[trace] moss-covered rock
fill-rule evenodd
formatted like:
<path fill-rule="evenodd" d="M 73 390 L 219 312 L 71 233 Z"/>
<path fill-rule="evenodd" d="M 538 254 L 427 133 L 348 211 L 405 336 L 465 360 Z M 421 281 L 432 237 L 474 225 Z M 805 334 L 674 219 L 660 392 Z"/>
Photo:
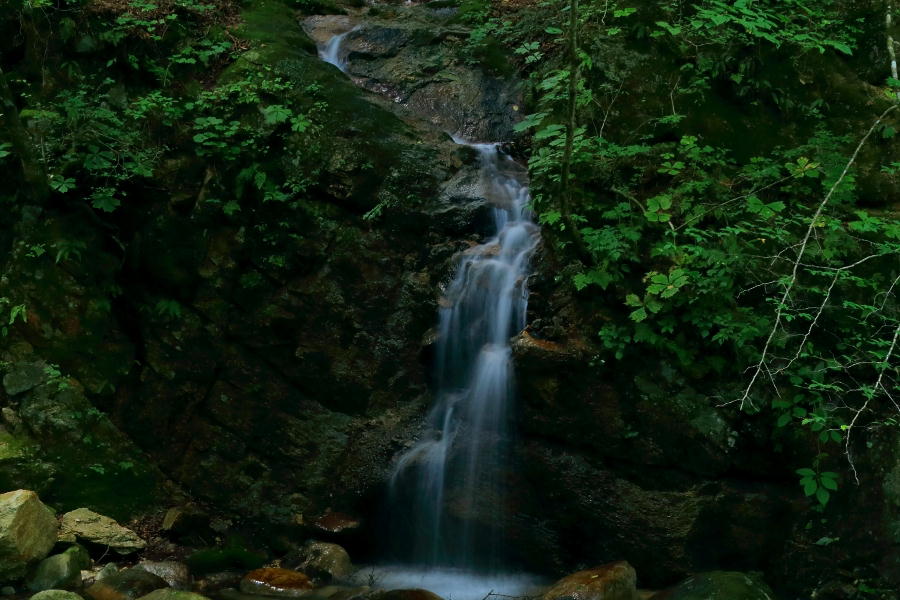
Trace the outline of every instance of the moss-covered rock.
<path fill-rule="evenodd" d="M 38 564 L 28 578 L 26 586 L 31 592 L 37 592 L 54 589 L 79 589 L 82 584 L 81 571 L 89 568 L 92 562 L 90 556 L 85 548 L 75 545 L 60 553 L 44 559 Z"/>
<path fill-rule="evenodd" d="M 672 589 L 653 597 L 662 600 L 774 600 L 775 595 L 765 582 L 758 575 L 746 573 L 721 571 L 697 574 L 689 578 Z"/>

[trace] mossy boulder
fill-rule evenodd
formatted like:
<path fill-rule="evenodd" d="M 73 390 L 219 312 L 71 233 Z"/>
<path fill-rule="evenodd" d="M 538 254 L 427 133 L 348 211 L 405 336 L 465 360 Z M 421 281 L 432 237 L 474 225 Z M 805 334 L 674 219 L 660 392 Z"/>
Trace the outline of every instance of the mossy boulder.
<path fill-rule="evenodd" d="M 81 587 L 82 581 L 81 571 L 89 568 L 92 562 L 89 554 L 86 549 L 76 544 L 61 553 L 46 558 L 39 563 L 27 580 L 26 587 L 33 592 L 55 589 L 77 589 Z"/>
<path fill-rule="evenodd" d="M 757 574 L 723 571 L 717 571 L 694 575 L 673 588 L 654 597 L 659 600 L 774 600 L 776 596 L 766 583 Z"/>
<path fill-rule="evenodd" d="M 29 567 L 46 556 L 56 543 L 58 526 L 54 513 L 44 504 L 32 490 L 18 490 L 0 494 L 0 582 L 15 580 L 23 576 Z"/>

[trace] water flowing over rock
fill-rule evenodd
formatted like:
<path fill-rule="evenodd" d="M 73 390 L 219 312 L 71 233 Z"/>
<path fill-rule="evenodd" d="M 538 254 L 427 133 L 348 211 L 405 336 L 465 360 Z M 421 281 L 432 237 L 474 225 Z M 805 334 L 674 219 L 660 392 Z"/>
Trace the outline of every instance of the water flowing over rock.
<path fill-rule="evenodd" d="M 437 400 L 428 418 L 428 430 L 422 440 L 399 458 L 391 485 L 390 507 L 398 513 L 393 517 L 397 541 L 413 554 L 405 558 L 436 565 L 474 568 L 496 566 L 500 555 L 497 534 L 490 528 L 502 520 L 505 490 L 503 480 L 506 463 L 511 402 L 514 392 L 509 338 L 524 327 L 527 302 L 527 271 L 530 258 L 538 242 L 537 228 L 529 219 L 528 206 L 529 196 L 524 174 L 511 158 L 501 153 L 495 144 L 472 144 L 480 155 L 482 191 L 493 207 L 495 236 L 461 254 L 454 278 L 447 287 L 441 304 L 436 355 Z"/>

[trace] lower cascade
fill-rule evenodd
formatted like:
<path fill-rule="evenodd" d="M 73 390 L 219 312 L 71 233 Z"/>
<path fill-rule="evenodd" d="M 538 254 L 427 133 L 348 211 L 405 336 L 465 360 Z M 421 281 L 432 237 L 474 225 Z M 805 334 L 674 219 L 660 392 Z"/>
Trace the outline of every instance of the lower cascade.
<path fill-rule="evenodd" d="M 498 530 L 505 519 L 503 480 L 507 467 L 508 426 L 513 387 L 509 338 L 524 327 L 528 295 L 526 283 L 529 260 L 538 242 L 538 228 L 531 222 L 528 208 L 529 194 L 522 169 L 495 144 L 467 144 L 479 152 L 482 193 L 493 206 L 494 237 L 461 253 L 455 276 L 445 290 L 441 304 L 436 359 L 436 402 L 428 418 L 428 434 L 398 459 L 391 482 L 389 503 L 392 511 L 392 535 L 397 536 L 406 559 L 419 564 L 494 571 L 502 564 L 503 554 L 498 545 Z"/>
<path fill-rule="evenodd" d="M 452 281 L 447 285 L 441 302 L 436 358 L 436 401 L 428 416 L 426 435 L 397 459 L 388 493 L 390 535 L 394 558 L 414 567 L 389 567 L 378 570 L 383 584 L 422 586 L 446 598 L 481 598 L 490 591 L 507 594 L 519 593 L 535 585 L 532 577 L 503 575 L 504 554 L 499 537 L 506 519 L 504 480 L 509 471 L 508 451 L 514 382 L 509 338 L 524 328 L 528 298 L 527 279 L 530 259 L 539 241 L 539 230 L 530 218 L 526 172 L 494 143 L 469 143 L 456 139 L 479 152 L 481 193 L 492 205 L 494 236 L 462 252 Z"/>

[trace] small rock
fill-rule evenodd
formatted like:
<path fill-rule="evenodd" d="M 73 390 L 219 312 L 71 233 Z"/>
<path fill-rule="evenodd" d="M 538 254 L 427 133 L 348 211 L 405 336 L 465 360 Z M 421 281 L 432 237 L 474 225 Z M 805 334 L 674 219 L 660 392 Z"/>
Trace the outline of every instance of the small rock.
<path fill-rule="evenodd" d="M 5 586 L 1 588 L 0 589 L 0 595 L 7 596 L 11 596 L 16 594 L 16 590 L 14 587 L 10 586 Z"/>
<path fill-rule="evenodd" d="M 169 586 L 177 590 L 191 590 L 191 574 L 186 564 L 174 561 L 142 561 L 133 568 L 141 569 L 159 576 L 167 582 Z"/>
<path fill-rule="evenodd" d="M 84 600 L 81 596 L 71 591 L 59 590 L 45 590 L 31 596 L 30 600 Z"/>
<path fill-rule="evenodd" d="M 120 554 L 128 554 L 144 548 L 147 544 L 132 531 L 120 525 L 114 520 L 85 508 L 80 508 L 63 515 L 62 519 L 60 537 L 60 541 L 72 541 L 76 539 L 100 545 L 106 546 Z"/>
<path fill-rule="evenodd" d="M 213 593 L 228 588 L 235 588 L 239 585 L 242 578 L 242 573 L 234 571 L 224 571 L 209 574 L 194 583 L 194 589 L 199 592 L 205 594 Z"/>
<path fill-rule="evenodd" d="M 313 521 L 314 527 L 324 532 L 333 534 L 346 532 L 346 531 L 358 529 L 361 524 L 359 519 L 343 513 L 335 512 L 327 512 Z"/>
<path fill-rule="evenodd" d="M 637 600 L 636 579 L 636 572 L 628 562 L 620 561 L 594 568 L 577 572 L 558 581 L 549 588 L 543 595 L 543 600 L 624 600 Z"/>
<path fill-rule="evenodd" d="M 19 490 L 0 495 L 0 581 L 10 581 L 24 576 L 28 567 L 46 556 L 53 547 L 56 541 L 58 526 L 53 512 L 41 502 L 33 491 Z"/>
<path fill-rule="evenodd" d="M 704 573 L 696 574 L 673 588 L 662 593 L 659 597 L 668 600 L 773 600 L 775 595 L 765 582 L 757 575 L 739 572 L 715 571 Z"/>
<path fill-rule="evenodd" d="M 240 581 L 240 591 L 246 594 L 286 597 L 297 597 L 305 595 L 308 591 L 314 587 L 309 577 L 303 573 L 281 568 L 262 568 L 250 572 Z"/>
<path fill-rule="evenodd" d="M 311 541 L 300 550 L 296 562 L 297 568 L 309 576 L 326 583 L 336 580 L 344 579 L 351 575 L 353 570 L 352 564 L 349 556 L 345 549 L 339 545 L 325 542 Z"/>
<path fill-rule="evenodd" d="M 209 600 L 205 596 L 185 590 L 177 590 L 169 588 L 162 588 L 154 591 L 140 598 L 140 600 Z"/>
<path fill-rule="evenodd" d="M 90 570 L 82 570 L 81 574 L 82 576 L 83 586 L 88 587 L 95 582 L 103 579 L 120 571 L 115 563 L 108 563 L 100 567 L 96 567 Z"/>
<path fill-rule="evenodd" d="M 86 596 L 93 600 L 134 600 L 146 595 L 155 590 L 167 587 L 167 583 L 160 577 L 144 570 L 131 568 L 123 570 L 97 581 L 85 590 Z"/>
<path fill-rule="evenodd" d="M 40 562 L 26 584 L 29 590 L 36 592 L 53 589 L 73 589 L 81 587 L 82 583 L 81 571 L 90 567 L 91 559 L 87 551 L 82 547 L 76 545 L 59 554 L 47 558 Z"/>
<path fill-rule="evenodd" d="M 367 600 L 443 600 L 440 596 L 430 591 L 422 589 L 400 589 L 372 593 L 365 596 Z"/>
<path fill-rule="evenodd" d="M 99 581 L 111 576 L 119 572 L 118 564 L 112 563 L 108 563 L 101 568 L 97 572 L 95 576 L 95 580 Z"/>

